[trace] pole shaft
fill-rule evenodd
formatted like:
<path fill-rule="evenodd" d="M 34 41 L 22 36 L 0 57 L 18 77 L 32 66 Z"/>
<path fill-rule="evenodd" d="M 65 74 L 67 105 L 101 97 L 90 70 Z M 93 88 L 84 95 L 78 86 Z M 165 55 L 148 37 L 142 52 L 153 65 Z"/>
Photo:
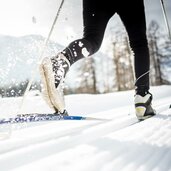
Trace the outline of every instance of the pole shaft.
<path fill-rule="evenodd" d="M 163 13 L 164 18 L 166 25 L 166 26 L 170 40 L 171 40 L 171 33 L 168 20 L 166 10 L 164 3 L 164 1 L 163 0 L 159 0 L 161 1 L 161 5 Z"/>
<path fill-rule="evenodd" d="M 59 7 L 54 20 L 52 24 L 51 28 L 48 35 L 43 44 L 43 47 L 42 47 L 40 55 L 38 64 L 40 63 L 43 57 L 43 55 L 45 51 L 47 45 L 51 35 L 52 35 L 53 30 L 58 18 L 64 2 L 64 0 L 62 0 Z M 33 71 L 31 78 L 28 83 L 26 88 L 21 102 L 21 107 L 20 105 L 18 113 L 20 113 L 22 110 L 26 96 L 30 89 L 32 84 L 34 75 L 35 75 L 36 69 L 34 69 L 34 73 Z"/>

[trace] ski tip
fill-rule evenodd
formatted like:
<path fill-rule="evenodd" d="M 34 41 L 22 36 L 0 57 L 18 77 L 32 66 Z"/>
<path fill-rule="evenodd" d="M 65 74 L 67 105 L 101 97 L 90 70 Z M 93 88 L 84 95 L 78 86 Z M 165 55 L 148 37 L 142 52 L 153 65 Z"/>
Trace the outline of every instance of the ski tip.
<path fill-rule="evenodd" d="M 103 121 L 108 121 L 110 119 L 99 118 L 89 117 L 85 117 L 85 120 L 90 120 Z"/>
<path fill-rule="evenodd" d="M 109 120 L 107 119 L 98 118 L 90 117 L 76 116 L 63 116 L 63 119 L 66 120 L 93 120 L 100 121 Z"/>

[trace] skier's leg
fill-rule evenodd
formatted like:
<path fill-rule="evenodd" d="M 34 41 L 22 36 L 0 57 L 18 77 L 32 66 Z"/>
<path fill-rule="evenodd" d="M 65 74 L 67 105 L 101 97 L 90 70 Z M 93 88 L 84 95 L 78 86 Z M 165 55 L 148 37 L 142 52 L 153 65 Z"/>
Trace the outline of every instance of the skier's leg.
<path fill-rule="evenodd" d="M 61 52 L 54 57 L 44 59 L 40 67 L 43 74 L 41 74 L 44 85 L 46 88 L 44 93 L 47 99 L 49 105 L 50 102 L 55 109 L 56 110 L 60 110 L 58 111 L 63 112 L 65 107 L 62 91 L 61 83 L 63 82 L 65 76 L 69 69 L 70 65 L 82 58 L 89 56 L 96 52 L 100 47 L 104 34 L 105 29 L 108 21 L 112 15 L 114 13 L 112 13 L 104 7 L 102 6 L 97 6 L 98 1 L 96 0 L 84 0 L 83 3 L 83 11 L 84 31 L 83 38 L 81 39 L 76 40 L 69 44 L 70 45 Z"/>
<path fill-rule="evenodd" d="M 147 39 L 146 34 L 146 24 L 144 8 L 143 0 L 133 0 L 126 5 L 129 6 L 125 9 L 119 11 L 119 14 L 124 24 L 128 34 L 129 38 L 129 42 L 134 54 L 134 60 L 135 74 L 136 80 L 135 84 L 138 88 L 144 86 L 147 92 L 149 88 L 149 62 L 149 52 Z"/>
<path fill-rule="evenodd" d="M 119 13 L 122 20 L 126 28 L 129 38 L 130 45 L 133 51 L 134 55 L 134 59 L 135 75 L 136 79 L 135 83 L 136 89 L 135 101 L 136 113 L 138 119 L 144 119 L 149 117 L 155 114 L 154 111 L 151 106 L 152 96 L 150 92 L 149 94 L 149 65 L 150 67 L 149 53 L 148 44 L 146 34 L 146 24 L 144 8 L 143 0 L 133 0 L 127 4 L 129 6 L 127 6 L 129 10 L 119 10 Z"/>
<path fill-rule="evenodd" d="M 106 4 L 107 5 L 102 4 L 97 0 L 83 0 L 83 38 L 76 40 L 72 42 L 64 49 L 62 53 L 67 57 L 71 64 L 72 64 L 80 59 L 91 55 L 98 51 L 101 45 L 103 39 L 106 26 L 109 20 L 112 16 L 114 14 L 114 10 L 109 9 L 109 7 L 111 7 L 110 3 Z"/>

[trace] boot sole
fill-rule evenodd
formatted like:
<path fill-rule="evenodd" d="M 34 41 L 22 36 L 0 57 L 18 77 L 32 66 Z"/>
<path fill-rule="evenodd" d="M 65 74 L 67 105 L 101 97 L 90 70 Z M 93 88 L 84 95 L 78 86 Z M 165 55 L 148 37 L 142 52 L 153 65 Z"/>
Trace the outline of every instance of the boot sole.
<path fill-rule="evenodd" d="M 49 96 L 48 89 L 46 82 L 46 79 L 43 68 L 43 67 L 42 63 L 39 68 L 40 75 L 43 86 L 42 90 L 42 94 L 44 99 L 50 108 L 56 111 L 55 107 L 53 105 Z"/>
<path fill-rule="evenodd" d="M 45 58 L 42 63 L 41 65 L 41 69 L 43 73 L 42 76 L 42 78 L 45 90 L 46 91 L 48 95 L 47 97 L 49 98 L 49 101 L 58 113 L 59 110 L 61 113 L 65 110 L 64 109 L 65 106 L 63 93 L 60 83 L 57 89 L 55 86 L 54 79 L 54 74 L 52 70 L 52 64 L 50 59 L 49 58 Z"/>

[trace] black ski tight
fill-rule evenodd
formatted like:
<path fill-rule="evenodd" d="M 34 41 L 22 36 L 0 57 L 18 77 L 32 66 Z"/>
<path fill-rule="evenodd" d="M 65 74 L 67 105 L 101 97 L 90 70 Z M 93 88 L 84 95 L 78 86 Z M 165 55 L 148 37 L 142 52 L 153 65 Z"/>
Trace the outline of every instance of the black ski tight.
<path fill-rule="evenodd" d="M 69 60 L 72 64 L 78 60 L 85 57 L 93 54 L 98 51 L 101 45 L 104 35 L 105 30 L 108 22 L 111 17 L 116 13 L 119 15 L 126 29 L 129 39 L 130 46 L 134 54 L 134 64 L 136 81 L 135 85 L 138 87 L 145 86 L 148 91 L 149 87 L 149 53 L 147 40 L 146 35 L 146 23 L 145 18 L 144 5 L 143 0 L 107 0 L 103 1 L 95 0 L 83 0 L 83 23 L 84 25 L 83 38 L 74 41 L 70 43 L 68 47 L 64 49 L 63 53 Z"/>

